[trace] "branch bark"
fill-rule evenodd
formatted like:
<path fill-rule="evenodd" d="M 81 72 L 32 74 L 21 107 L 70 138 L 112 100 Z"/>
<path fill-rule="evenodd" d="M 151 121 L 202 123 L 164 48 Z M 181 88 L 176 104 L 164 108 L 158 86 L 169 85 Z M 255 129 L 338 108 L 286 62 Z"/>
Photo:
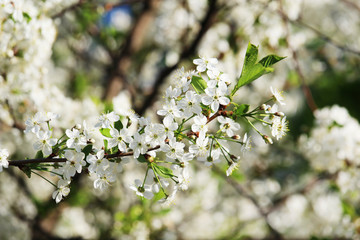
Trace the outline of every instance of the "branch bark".
<path fill-rule="evenodd" d="M 147 96 L 145 98 L 142 105 L 134 109 L 138 114 L 143 115 L 148 108 L 153 104 L 159 92 L 161 86 L 164 82 L 167 76 L 177 68 L 181 61 L 190 57 L 195 54 L 197 48 L 203 37 L 207 31 L 214 23 L 218 12 L 220 10 L 217 5 L 217 0 L 210 0 L 208 9 L 206 14 L 204 18 L 201 23 L 201 28 L 191 45 L 184 49 L 181 54 L 177 63 L 171 67 L 167 67 L 160 71 L 156 79 L 153 87 L 151 93 Z"/>
<path fill-rule="evenodd" d="M 131 91 L 136 93 L 136 89 L 132 88 L 134 87 L 127 83 L 126 77 L 126 73 L 129 69 L 132 61 L 131 57 L 140 49 L 143 44 L 144 39 L 147 32 L 146 30 L 152 22 L 155 16 L 160 0 L 146 0 L 142 3 L 144 4 L 142 13 L 137 19 L 130 33 L 127 38 L 125 43 L 123 47 L 119 52 L 110 54 L 112 57 L 112 65 L 108 69 L 109 74 L 108 74 L 105 92 L 104 91 L 103 99 L 110 101 L 119 93 L 121 89 L 125 86 Z"/>
<path fill-rule="evenodd" d="M 225 179 L 228 184 L 231 185 L 238 194 L 250 200 L 258 210 L 260 214 L 263 218 L 264 219 L 269 230 L 272 238 L 270 239 L 275 239 L 280 240 L 284 239 L 281 233 L 276 230 L 276 229 L 272 227 L 268 219 L 268 213 L 264 210 L 262 208 L 258 203 L 256 199 L 247 192 L 245 188 L 244 188 L 239 184 L 231 178 L 226 176 L 218 167 L 214 166 L 213 165 L 212 169 L 214 172 Z"/>

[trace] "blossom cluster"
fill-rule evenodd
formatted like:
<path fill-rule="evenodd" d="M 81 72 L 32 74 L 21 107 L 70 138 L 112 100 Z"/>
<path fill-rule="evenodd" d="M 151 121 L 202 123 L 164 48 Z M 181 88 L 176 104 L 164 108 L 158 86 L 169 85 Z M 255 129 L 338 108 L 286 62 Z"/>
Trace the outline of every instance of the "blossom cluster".
<path fill-rule="evenodd" d="M 359 149 L 360 140 L 359 136 L 360 130 L 360 125 L 355 119 L 351 117 L 345 108 L 334 105 L 334 106 L 321 109 L 315 112 L 316 124 L 315 128 L 313 128 L 309 136 L 307 138 L 304 134 L 300 140 L 300 142 L 304 154 L 308 157 L 313 168 L 319 171 L 327 171 L 333 173 L 340 170 L 349 165 L 358 166 L 360 154 Z"/>
<path fill-rule="evenodd" d="M 252 118 L 270 126 L 272 134 L 278 140 L 285 134 L 287 123 L 283 113 L 279 112 L 276 103 L 272 106 L 264 104 L 249 112 L 249 105 L 233 103 L 231 93 L 232 87 L 228 75 L 219 70 L 217 58 L 201 58 L 193 60 L 197 70 L 185 72 L 182 67 L 174 77 L 174 85 L 167 87 L 162 108 L 156 112 L 163 120 L 159 123 L 151 122 L 149 118 L 139 117 L 132 110 L 122 115 L 113 112 L 105 113 L 100 116 L 94 126 L 90 127 L 84 122 L 66 130 L 64 135 L 59 138 L 54 137 L 52 123 L 58 119 L 59 115 L 49 112 L 39 112 L 27 120 L 25 133 L 35 136 L 34 148 L 37 152 L 37 158 L 61 160 L 55 164 L 51 173 L 60 177 L 52 197 L 58 202 L 70 193 L 69 184 L 76 173 L 81 173 L 84 169 L 95 178 L 93 187 L 103 190 L 116 181 L 117 175 L 132 158 L 147 166 L 144 180 L 136 179 L 130 188 L 135 191 L 137 195 L 150 199 L 156 194 L 161 194 L 169 202 L 173 200 L 178 190 L 187 190 L 190 178 L 189 163 L 193 158 L 207 166 L 211 166 L 224 160 L 228 164 L 227 175 L 231 174 L 238 166 L 240 162 L 240 155 L 229 145 L 240 144 L 243 153 L 250 149 L 250 137 L 245 133 L 244 137 L 240 137 L 241 126 L 238 120 L 242 118 L 255 128 L 248 118 Z M 283 99 L 277 90 L 272 90 L 273 96 L 268 102 L 273 100 L 283 105 Z M 267 143 L 272 143 L 271 138 L 258 131 Z M 101 139 L 97 138 L 96 133 L 101 133 Z M 172 186 L 171 194 L 168 188 Z"/>
<path fill-rule="evenodd" d="M 360 140 L 359 136 L 360 132 L 360 125 L 357 120 L 351 117 L 346 108 L 336 105 L 320 109 L 315 112 L 315 126 L 310 133 L 309 136 L 302 135 L 299 142 L 302 149 L 301 150 L 310 162 L 311 166 L 316 170 L 322 172 L 327 172 L 336 176 L 335 180 L 342 194 L 353 194 L 352 196 L 358 199 L 358 185 L 360 177 L 357 169 L 359 165 L 360 153 L 359 148 L 360 144 Z"/>

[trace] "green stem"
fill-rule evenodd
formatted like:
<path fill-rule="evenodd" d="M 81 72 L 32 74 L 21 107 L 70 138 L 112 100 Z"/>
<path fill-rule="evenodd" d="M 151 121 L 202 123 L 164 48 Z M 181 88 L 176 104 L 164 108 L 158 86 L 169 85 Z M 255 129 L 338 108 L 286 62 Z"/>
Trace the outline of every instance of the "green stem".
<path fill-rule="evenodd" d="M 31 173 L 32 173 L 40 177 L 52 185 L 56 188 L 58 187 L 53 183 L 44 177 L 37 173 L 32 170 L 31 169 Z"/>
<path fill-rule="evenodd" d="M 247 121 L 259 135 L 263 137 L 263 135 L 250 121 L 246 118 L 245 118 Z"/>
<path fill-rule="evenodd" d="M 157 173 L 156 173 L 154 169 L 153 164 L 150 164 L 156 178 L 159 184 L 162 191 L 167 198 L 168 195 L 165 191 L 162 185 Z"/>
<path fill-rule="evenodd" d="M 145 183 L 148 173 L 150 167 L 148 166 L 150 165 L 148 165 L 144 179 L 142 186 L 142 189 L 144 187 Z"/>

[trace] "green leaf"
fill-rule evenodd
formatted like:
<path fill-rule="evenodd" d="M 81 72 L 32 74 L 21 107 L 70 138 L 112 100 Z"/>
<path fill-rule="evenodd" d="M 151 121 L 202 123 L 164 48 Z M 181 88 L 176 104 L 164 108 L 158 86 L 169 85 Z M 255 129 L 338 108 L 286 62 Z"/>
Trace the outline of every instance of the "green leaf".
<path fill-rule="evenodd" d="M 274 68 L 269 67 L 285 58 L 274 55 L 269 55 L 261 59 L 257 64 L 256 62 L 258 55 L 258 47 L 250 43 L 249 44 L 246 53 L 245 57 L 244 64 L 242 71 L 237 83 L 232 92 L 231 95 L 232 96 L 237 92 L 239 88 L 250 83 L 263 75 L 268 73 L 273 72 Z"/>
<path fill-rule="evenodd" d="M 103 128 L 99 129 L 100 133 L 104 136 L 109 138 L 113 138 L 112 137 L 110 134 L 110 129 L 108 128 Z"/>
<path fill-rule="evenodd" d="M 123 125 L 120 119 L 119 121 L 115 122 L 114 126 L 116 130 L 117 129 L 119 132 L 123 127 Z"/>
<path fill-rule="evenodd" d="M 85 154 L 85 158 L 89 155 L 92 150 L 92 145 L 90 144 L 88 145 L 87 146 L 83 148 L 82 152 Z"/>
<path fill-rule="evenodd" d="M 31 178 L 31 167 L 29 166 L 22 166 L 18 168 L 25 173 L 28 178 Z"/>
<path fill-rule="evenodd" d="M 160 191 L 154 195 L 153 199 L 155 202 L 165 198 L 166 196 L 163 191 Z M 158 214 L 160 215 L 161 214 L 157 213 Z M 164 215 L 167 213 L 163 214 Z"/>
<path fill-rule="evenodd" d="M 111 147 L 110 152 L 111 154 L 115 153 L 119 151 L 118 146 L 116 146 L 112 148 Z"/>
<path fill-rule="evenodd" d="M 143 163 L 147 162 L 146 157 L 145 159 L 144 155 L 140 155 L 137 159 L 139 162 Z"/>
<path fill-rule="evenodd" d="M 26 20 L 27 24 L 28 23 L 30 22 L 32 18 L 31 17 L 28 13 L 24 12 L 23 11 L 23 16 Z"/>
<path fill-rule="evenodd" d="M 197 93 L 200 94 L 204 93 L 206 88 L 207 88 L 207 84 L 205 80 L 198 76 L 192 76 L 191 84 Z"/>
<path fill-rule="evenodd" d="M 356 211 L 353 205 L 350 204 L 344 201 L 342 201 L 342 205 L 343 213 L 350 216 L 354 218 L 355 216 L 356 218 Z"/>
<path fill-rule="evenodd" d="M 249 111 L 250 105 L 246 104 L 242 104 L 236 108 L 234 112 L 236 116 L 240 116 L 244 114 Z"/>
<path fill-rule="evenodd" d="M 44 158 L 43 153 L 40 149 L 36 154 L 35 157 L 35 159 L 39 159 Z"/>
<path fill-rule="evenodd" d="M 158 165 L 154 164 L 152 165 L 155 172 L 159 175 L 165 178 L 170 178 L 175 176 L 172 171 L 172 170 L 163 166 Z"/>
<path fill-rule="evenodd" d="M 104 104 L 104 112 L 112 112 L 114 108 L 113 103 L 110 101 L 105 101 Z"/>
<path fill-rule="evenodd" d="M 108 146 L 108 142 L 105 138 L 103 141 L 104 141 L 104 145 L 105 153 L 106 153 L 108 149 L 107 150 Z"/>
<path fill-rule="evenodd" d="M 270 66 L 280 61 L 286 57 L 282 57 L 275 55 L 269 55 L 265 57 L 258 62 L 261 64 L 264 68 L 265 66 L 265 68 Z"/>

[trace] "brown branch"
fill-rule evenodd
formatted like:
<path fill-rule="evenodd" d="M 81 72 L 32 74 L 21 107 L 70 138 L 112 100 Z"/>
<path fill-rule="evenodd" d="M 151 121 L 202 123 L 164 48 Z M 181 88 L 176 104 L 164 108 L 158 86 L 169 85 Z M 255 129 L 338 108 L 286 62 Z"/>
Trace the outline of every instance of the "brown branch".
<path fill-rule="evenodd" d="M 155 81 L 154 85 L 150 94 L 146 96 L 141 106 L 136 108 L 135 110 L 138 114 L 142 115 L 154 102 L 159 93 L 160 87 L 164 82 L 167 76 L 177 68 L 181 61 L 188 58 L 194 54 L 198 46 L 208 29 L 212 26 L 215 21 L 218 12 L 221 9 L 217 7 L 217 0 L 210 0 L 208 9 L 206 14 L 204 18 L 201 23 L 201 28 L 191 45 L 184 49 L 182 53 L 179 58 L 178 62 L 174 66 L 164 68 L 158 75 Z"/>
<path fill-rule="evenodd" d="M 73 4 L 68 7 L 63 9 L 59 12 L 55 14 L 52 16 L 50 17 L 53 18 L 57 18 L 62 17 L 65 13 L 69 11 L 74 10 L 79 7 L 83 4 L 86 3 L 86 0 L 79 0 L 78 2 Z"/>
<path fill-rule="evenodd" d="M 107 79 L 106 88 L 104 93 L 103 98 L 109 101 L 117 95 L 124 86 L 129 89 L 132 95 L 136 94 L 136 90 L 129 84 L 126 78 L 126 73 L 129 69 L 131 65 L 131 58 L 135 52 L 139 50 L 142 45 L 149 26 L 153 20 L 157 10 L 160 0 L 147 0 L 143 1 L 143 8 L 142 12 L 135 23 L 124 44 L 121 50 L 113 53 L 109 52 L 112 59 L 112 65 L 108 68 L 107 72 L 109 73 Z"/>
<path fill-rule="evenodd" d="M 31 164 L 50 163 L 54 163 L 65 162 L 68 160 L 65 158 L 59 158 L 49 157 L 47 158 L 30 159 L 20 160 L 15 160 L 9 161 L 9 166 L 21 166 L 27 164 Z M 120 152 L 119 150 L 119 152 L 112 154 L 105 154 L 105 156 L 104 157 L 108 159 L 112 158 L 116 158 L 128 156 L 132 156 L 134 153 L 133 151 L 129 152 Z M 154 147 L 147 150 L 150 151 L 155 150 L 160 148 L 160 146 L 158 146 Z"/>
<path fill-rule="evenodd" d="M 355 9 L 360 12 L 360 6 L 353 2 L 349 0 L 339 0 L 342 2 L 352 8 Z"/>
<path fill-rule="evenodd" d="M 57 18 L 62 17 L 65 13 L 76 9 L 86 3 L 87 3 L 87 0 L 79 0 L 78 2 L 73 4 L 68 7 L 63 9 L 59 12 L 51 16 L 51 18 Z M 142 2 L 145 0 L 122 0 L 121 2 L 117 3 L 106 3 L 104 6 L 107 12 L 108 11 L 114 8 L 126 5 L 128 5 L 136 3 Z"/>
<path fill-rule="evenodd" d="M 280 10 L 277 10 L 277 14 L 278 12 L 282 18 L 287 22 L 303 27 L 304 27 L 312 31 L 320 37 L 326 42 L 344 51 L 352 53 L 358 55 L 360 55 L 360 51 L 355 49 L 350 48 L 339 43 L 334 40 L 329 36 L 325 34 L 319 30 L 312 26 L 300 20 L 302 19 L 299 18 L 294 20 L 289 18 L 287 14 L 286 15 L 280 4 Z"/>
<path fill-rule="evenodd" d="M 279 0 L 279 2 L 280 8 L 278 12 L 279 12 L 282 18 L 286 31 L 286 42 L 288 47 L 292 53 L 292 56 L 294 61 L 295 69 L 301 81 L 302 90 L 306 100 L 308 106 L 313 113 L 317 108 L 317 106 L 312 95 L 311 91 L 309 87 L 306 83 L 305 78 L 301 69 L 298 58 L 297 53 L 291 46 L 289 43 L 289 39 L 290 35 L 288 26 L 288 22 L 291 21 L 288 16 L 287 16 L 283 10 L 282 5 L 282 0 Z"/>
<path fill-rule="evenodd" d="M 7 98 L 5 101 L 5 105 L 7 106 L 9 113 L 13 121 L 13 125 L 10 127 L 16 128 L 22 132 L 25 130 L 25 126 L 24 125 L 19 123 L 16 118 L 15 113 L 12 107 L 11 107 L 9 102 Z"/>
<path fill-rule="evenodd" d="M 246 189 L 239 184 L 234 180 L 232 178 L 228 177 L 217 167 L 213 165 L 212 170 L 217 174 L 225 179 L 228 184 L 233 187 L 234 190 L 240 195 L 250 200 L 258 210 L 260 214 L 263 218 L 264 219 L 269 230 L 272 236 L 271 240 L 272 239 L 277 239 L 279 240 L 284 239 L 280 232 L 273 228 L 269 222 L 268 217 L 268 213 L 264 211 L 255 198 L 248 193 L 247 193 Z"/>
<path fill-rule="evenodd" d="M 65 158 L 40 158 L 36 159 L 32 159 L 18 160 L 13 160 L 9 161 L 9 166 L 20 166 L 28 164 L 33 164 L 48 163 L 52 163 L 65 162 L 68 160 Z"/>

